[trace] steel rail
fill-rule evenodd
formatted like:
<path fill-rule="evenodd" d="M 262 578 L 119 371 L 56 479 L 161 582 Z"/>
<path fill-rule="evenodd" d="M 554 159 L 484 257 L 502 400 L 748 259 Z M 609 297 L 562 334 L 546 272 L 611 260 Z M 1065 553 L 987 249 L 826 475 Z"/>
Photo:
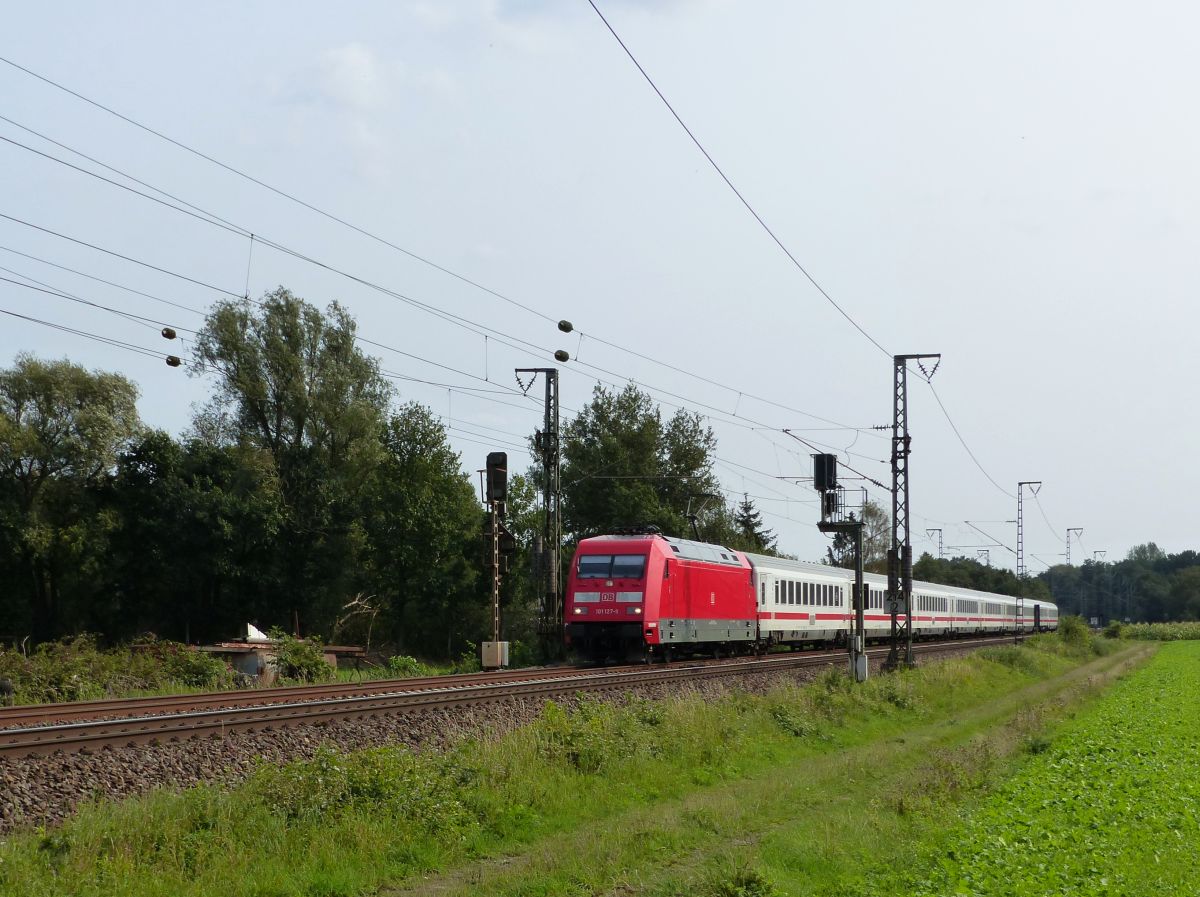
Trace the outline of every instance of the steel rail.
<path fill-rule="evenodd" d="M 367 680 L 356 682 L 275 687 L 134 698 L 117 698 L 72 702 L 20 705 L 0 708 L 0 728 L 42 723 L 105 718 L 116 714 L 145 716 L 162 713 L 175 713 L 208 708 L 247 707 L 329 697 L 367 695 L 429 688 L 438 689 L 467 684 L 570 674 L 575 671 L 587 672 L 591 667 L 551 667 L 438 676 Z"/>
<path fill-rule="evenodd" d="M 569 673 L 565 675 L 528 675 L 531 671 L 510 671 L 524 679 L 457 684 L 437 689 L 421 689 L 244 707 L 189 711 L 180 713 L 96 720 L 0 730 L 0 757 L 45 756 L 57 752 L 90 752 L 109 746 L 176 742 L 204 736 L 219 736 L 233 731 L 252 732 L 301 725 L 326 723 L 511 700 L 545 699 L 590 692 L 757 673 L 767 673 L 844 662 L 846 651 L 839 649 L 816 653 L 793 653 L 711 663 L 682 663 L 659 667 L 627 667 Z M 922 654 L 1010 642 L 1006 638 L 933 643 L 921 646 Z M 872 648 L 867 652 L 877 658 L 886 654 L 887 648 Z"/>

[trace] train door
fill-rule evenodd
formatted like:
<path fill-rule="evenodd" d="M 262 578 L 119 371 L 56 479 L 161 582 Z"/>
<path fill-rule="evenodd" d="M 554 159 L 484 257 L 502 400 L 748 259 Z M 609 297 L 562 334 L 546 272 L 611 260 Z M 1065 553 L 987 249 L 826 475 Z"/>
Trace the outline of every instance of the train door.
<path fill-rule="evenodd" d="M 1034 603 L 1034 631 L 1039 632 L 1041 631 L 1041 609 L 1040 604 Z"/>

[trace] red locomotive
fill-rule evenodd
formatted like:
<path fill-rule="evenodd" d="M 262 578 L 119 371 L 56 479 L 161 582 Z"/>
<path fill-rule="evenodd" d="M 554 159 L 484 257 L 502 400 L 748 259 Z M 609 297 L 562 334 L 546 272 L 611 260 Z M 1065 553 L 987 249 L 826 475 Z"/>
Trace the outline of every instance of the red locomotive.
<path fill-rule="evenodd" d="M 595 536 L 581 541 L 570 568 L 567 584 L 565 634 L 569 648 L 579 656 L 596 660 L 669 658 L 675 654 L 751 653 L 779 644 L 843 643 L 851 627 L 853 573 L 845 569 L 747 553 L 695 541 L 664 537 L 656 532 Z M 1013 597 L 929 583 L 913 582 L 914 636 L 919 637 L 1049 630 L 1057 627 L 1057 608 L 1051 603 L 1030 601 L 1023 606 Z M 890 629 L 890 615 L 885 611 L 886 577 L 866 573 L 867 599 L 865 617 L 868 638 L 884 638 Z"/>

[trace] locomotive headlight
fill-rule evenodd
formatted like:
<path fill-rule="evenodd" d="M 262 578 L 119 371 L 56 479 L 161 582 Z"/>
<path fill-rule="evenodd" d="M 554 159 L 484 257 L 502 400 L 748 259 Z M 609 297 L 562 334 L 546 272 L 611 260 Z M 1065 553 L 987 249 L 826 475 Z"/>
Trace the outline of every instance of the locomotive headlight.
<path fill-rule="evenodd" d="M 582 614 L 584 613 L 586 609 L 578 606 L 574 608 L 574 613 L 578 615 L 578 614 Z"/>
<path fill-rule="evenodd" d="M 641 614 L 642 612 L 642 608 L 640 607 L 636 607 L 631 610 L 636 614 Z"/>

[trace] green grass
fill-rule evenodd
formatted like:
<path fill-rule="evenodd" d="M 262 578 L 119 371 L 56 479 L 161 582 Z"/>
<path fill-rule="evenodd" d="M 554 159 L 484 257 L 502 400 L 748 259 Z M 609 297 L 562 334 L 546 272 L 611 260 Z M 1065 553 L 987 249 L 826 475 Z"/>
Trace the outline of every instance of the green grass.
<path fill-rule="evenodd" d="M 1015 776 L 971 814 L 965 823 L 924 851 L 921 874 L 896 882 L 879 883 L 883 892 L 923 895 L 1009 895 L 1095 897 L 1106 895 L 1179 895 L 1200 893 L 1200 868 L 1195 861 L 1200 845 L 1200 707 L 1194 699 L 1200 688 L 1200 645 L 1188 643 L 1164 646 L 1151 663 L 1121 681 L 1074 720 Z"/>
<path fill-rule="evenodd" d="M 448 894 L 630 894 L 749 895 L 817 893 L 836 882 L 851 882 L 867 856 L 926 835 L 924 811 L 979 794 L 1003 773 L 1005 751 L 991 745 L 982 768 L 970 740 L 999 729 L 1017 748 L 1032 743 L 1043 722 L 1030 708 L 1085 685 L 1098 668 L 1111 668 L 1120 658 L 1107 656 L 1079 669 L 1093 649 L 1050 642 L 997 656 L 956 659 L 854 686 L 834 671 L 807 687 L 780 688 L 763 697 L 735 693 L 714 702 L 689 693 L 664 702 L 582 703 L 573 710 L 551 704 L 537 722 L 489 743 L 466 742 L 444 753 L 415 754 L 396 747 L 343 756 L 329 751 L 308 762 L 260 769 L 251 780 L 227 793 L 208 787 L 89 807 L 55 832 L 22 832 L 0 846 L 0 893 L 7 895 L 355 895 L 390 887 Z M 1122 657 L 1148 648 L 1124 645 Z"/>

